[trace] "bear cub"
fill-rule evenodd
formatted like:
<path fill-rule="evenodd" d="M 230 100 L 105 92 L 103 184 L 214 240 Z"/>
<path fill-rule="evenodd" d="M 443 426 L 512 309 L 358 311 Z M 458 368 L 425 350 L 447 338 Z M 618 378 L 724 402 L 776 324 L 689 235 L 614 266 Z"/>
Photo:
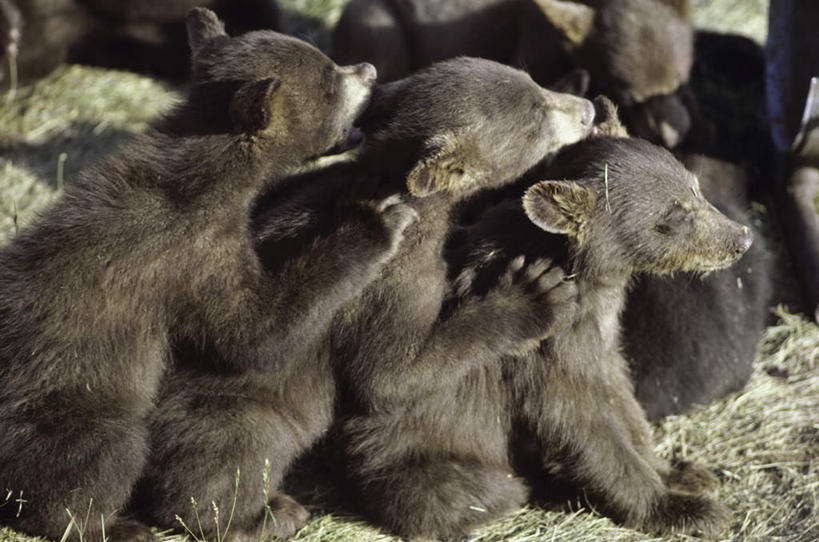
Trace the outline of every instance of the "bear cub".
<path fill-rule="evenodd" d="M 545 266 L 533 265 L 511 282 L 505 293 L 441 314 L 449 287 L 443 249 L 449 230 L 458 222 L 461 209 L 483 189 L 503 187 L 564 146 L 586 137 L 593 130 L 594 108 L 588 100 L 542 89 L 524 72 L 486 60 L 461 57 L 437 63 L 405 79 L 378 87 L 364 123 L 382 116 L 379 105 L 392 102 L 399 112 L 367 140 L 383 151 L 370 155 L 370 168 L 385 172 L 384 164 L 401 164 L 390 185 L 393 190 L 404 189 L 394 183 L 404 181 L 413 197 L 408 200 L 419 213 L 420 220 L 409 227 L 397 254 L 360 296 L 341 310 L 332 327 L 333 360 L 341 391 L 338 423 L 334 432 L 345 455 L 343 466 L 366 514 L 397 532 L 409 535 L 428 533 L 430 521 L 423 514 L 440 499 L 402 500 L 405 489 L 414 484 L 427 485 L 450 476 L 467 484 L 512 492 L 509 499 L 488 508 L 495 514 L 523 501 L 519 486 L 507 480 L 507 471 L 489 466 L 478 473 L 447 464 L 428 472 L 423 458 L 412 464 L 400 463 L 400 471 L 384 473 L 389 466 L 378 461 L 409 439 L 437 438 L 436 434 L 423 432 L 424 424 L 396 433 L 396 408 L 413 420 L 411 412 L 440 408 L 443 413 L 461 412 L 463 405 L 450 395 L 450 380 L 515 342 L 543 337 L 572 310 L 572 287 Z M 456 512 L 474 524 L 487 516 L 465 506 Z M 454 443 L 473 429 L 464 425 L 449 435 Z M 454 514 L 460 499 L 440 511 Z M 528 303 L 525 314 L 511 297 Z M 472 347 L 491 337 L 486 347 Z M 452 401 L 438 401 L 443 394 Z"/>
<path fill-rule="evenodd" d="M 633 393 L 624 358 L 619 353 L 619 316 L 631 275 L 636 272 L 667 273 L 681 270 L 704 271 L 723 267 L 737 260 L 751 245 L 750 231 L 720 214 L 702 198 L 695 179 L 665 150 L 640 140 L 607 136 L 584 140 L 559 152 L 552 165 L 538 166 L 517 184 L 518 194 L 491 207 L 475 222 L 451 234 L 446 253 L 453 279 L 449 312 L 455 313 L 481 300 L 505 298 L 514 317 L 504 321 L 493 311 L 471 322 L 477 330 L 464 348 L 435 359 L 436 376 L 417 388 L 413 372 L 425 368 L 424 357 L 415 359 L 401 379 L 381 381 L 390 398 L 358 418 L 348 442 L 354 482 L 371 514 L 390 530 L 405 536 L 456 537 L 526 502 L 528 481 L 516 467 L 523 450 L 535 447 L 540 473 L 578 487 L 597 509 L 628 526 L 656 533 L 676 532 L 716 536 L 727 526 L 729 512 L 705 494 L 717 481 L 705 468 L 683 462 L 672 464 L 654 455 L 648 423 Z M 538 334 L 527 328 L 534 320 L 523 317 L 536 302 L 559 313 L 562 325 L 546 324 Z M 497 344 L 491 329 L 521 321 L 520 343 Z M 574 290 L 544 296 L 541 288 L 555 284 L 554 275 Z M 391 392 L 407 388 L 417 391 L 403 396 Z M 512 296 L 508 289 L 515 284 L 521 285 Z M 522 207 L 519 194 L 526 189 Z"/>
<path fill-rule="evenodd" d="M 686 411 L 696 405 L 705 405 L 718 398 L 741 389 L 750 377 L 758 346 L 768 321 L 772 287 L 772 258 L 758 232 L 751 224 L 755 242 L 735 265 L 703 276 L 699 273 L 683 273 L 667 276 L 639 275 L 629 291 L 623 317 L 623 343 L 637 397 L 650 420 Z M 685 155 L 678 158 L 697 177 L 704 197 L 728 217 L 738 222 L 751 223 L 746 208 L 750 201 L 740 196 L 748 183 L 747 176 L 739 166 L 700 155 Z"/>
<path fill-rule="evenodd" d="M 0 0 L 0 88 L 13 88 L 18 83 L 27 83 L 46 75 L 64 62 L 96 65 L 118 69 L 127 69 L 184 82 L 189 75 L 191 64 L 185 41 L 185 15 L 188 9 L 199 6 L 211 9 L 226 21 L 228 28 L 236 34 L 252 30 L 275 30 L 279 29 L 280 11 L 276 0 Z"/>
<path fill-rule="evenodd" d="M 211 344 L 228 370 L 271 369 L 288 361 L 269 345 L 293 330 L 281 328 L 290 310 L 298 312 L 286 281 L 272 279 L 262 268 L 248 229 L 250 205 L 264 186 L 282 179 L 288 171 L 346 141 L 376 77 L 372 66 L 339 67 L 311 45 L 273 32 L 253 32 L 231 39 L 213 12 L 198 7 L 187 14 L 187 27 L 195 72 L 188 99 L 156 128 L 137 138 L 114 156 L 84 173 L 36 223 L 20 232 L 0 253 L 0 450 L 0 485 L 26 501 L 20 509 L 0 508 L 0 523 L 26 533 L 60 540 L 68 524 L 66 508 L 74 515 L 85 540 L 101 539 L 100 513 L 105 516 L 105 536 L 110 540 L 150 540 L 148 528 L 119 515 L 149 454 L 147 421 L 174 343 L 182 340 Z M 82 524 L 91 503 L 88 524 Z M 314 304 L 308 296 L 300 306 Z M 326 272 L 312 270 L 335 282 Z"/>

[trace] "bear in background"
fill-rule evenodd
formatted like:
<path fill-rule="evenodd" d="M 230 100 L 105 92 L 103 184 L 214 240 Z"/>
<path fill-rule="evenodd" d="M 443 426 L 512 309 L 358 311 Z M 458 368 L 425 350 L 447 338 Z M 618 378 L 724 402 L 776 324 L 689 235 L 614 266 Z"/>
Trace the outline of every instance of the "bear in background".
<path fill-rule="evenodd" d="M 175 341 L 210 342 L 231 370 L 273 369 L 290 361 L 275 356 L 269 346 L 294 331 L 279 325 L 310 325 L 310 320 L 292 300 L 288 283 L 272 281 L 262 268 L 250 237 L 248 219 L 251 203 L 267 184 L 283 178 L 286 172 L 348 140 L 355 119 L 366 103 L 376 75 L 371 65 L 341 68 L 309 44 L 272 32 L 258 32 L 231 39 L 213 11 L 193 8 L 187 15 L 187 27 L 195 68 L 190 97 L 153 130 L 137 137 L 116 155 L 85 172 L 42 217 L 0 251 L 0 438 L 0 483 L 26 502 L 21 508 L 0 507 L 0 523 L 29 534 L 60 540 L 68 523 L 66 509 L 72 513 L 85 541 L 102 538 L 100 515 L 105 516 L 105 536 L 110 540 L 152 540 L 148 527 L 117 514 L 124 507 L 149 452 L 147 421 Z"/>
<path fill-rule="evenodd" d="M 634 397 L 625 362 L 618 352 L 619 315 L 631 274 L 637 270 L 665 273 L 683 269 L 702 270 L 725 266 L 736 260 L 751 244 L 750 230 L 717 213 L 700 195 L 695 179 L 668 152 L 640 140 L 607 136 L 584 140 L 561 151 L 552 164 L 534 169 L 517 186 L 520 190 L 536 182 L 526 193 L 523 212 L 520 196 L 501 201 L 470 226 L 452 233 L 446 252 L 453 284 L 448 313 L 498 298 L 507 300 L 509 316 L 501 319 L 496 311 L 479 311 L 472 324 L 480 331 L 450 348 L 440 358 L 422 353 L 400 374 L 365 396 L 374 405 L 345 428 L 352 483 L 365 510 L 391 531 L 403 536 L 456 537 L 526 502 L 528 481 L 515 475 L 516 456 L 525 446 L 520 438 L 528 434 L 537 450 L 540 473 L 574 486 L 599 510 L 628 526 L 651 532 L 701 534 L 714 537 L 728 525 L 729 511 L 704 493 L 714 488 L 717 480 L 702 467 L 686 463 L 671 464 L 655 456 L 645 416 Z M 524 327 L 539 319 L 524 316 L 539 302 L 562 316 L 562 327 L 540 319 L 540 335 Z M 525 323 L 512 337 L 530 337 L 518 344 L 497 342 L 493 329 Z M 573 288 L 544 296 L 556 278 Z M 418 385 L 415 374 L 434 366 L 434 375 Z M 539 182 L 543 177 L 566 180 Z"/>
<path fill-rule="evenodd" d="M 724 395 L 742 389 L 750 376 L 758 345 L 767 324 L 772 293 L 771 274 L 772 259 L 759 232 L 752 226 L 755 242 L 734 266 L 700 276 L 696 273 L 682 273 L 670 277 L 638 276 L 628 295 L 623 318 L 623 338 L 624 354 L 628 360 L 637 398 L 651 420 L 683 412 L 695 405 L 704 405 Z M 744 171 L 739 166 L 698 155 L 682 155 L 681 162 L 697 176 L 703 196 L 731 219 L 747 224 L 751 223 L 745 209 L 750 201 L 743 194 L 748 184 Z"/>
<path fill-rule="evenodd" d="M 590 74 L 591 94 L 607 94 L 621 107 L 624 116 L 641 129 L 640 135 L 673 147 L 682 141 L 691 125 L 689 109 L 696 106 L 693 96 L 686 88 L 693 57 L 693 34 L 688 0 L 457 0 L 442 2 L 435 0 L 352 0 L 345 8 L 334 33 L 332 56 L 340 62 L 371 61 L 377 68 L 382 81 L 392 80 L 435 61 L 459 55 L 480 56 L 524 68 L 540 84 L 549 86 L 574 69 L 581 68 Z"/>
<path fill-rule="evenodd" d="M 225 20 L 229 31 L 233 33 L 264 29 L 277 30 L 280 25 L 280 10 L 275 0 L 0 0 L 0 89 L 12 88 L 18 83 L 27 83 L 43 77 L 64 62 L 96 65 L 110 68 L 131 70 L 182 82 L 188 79 L 191 66 L 185 36 L 185 12 L 192 7 L 210 8 Z"/>

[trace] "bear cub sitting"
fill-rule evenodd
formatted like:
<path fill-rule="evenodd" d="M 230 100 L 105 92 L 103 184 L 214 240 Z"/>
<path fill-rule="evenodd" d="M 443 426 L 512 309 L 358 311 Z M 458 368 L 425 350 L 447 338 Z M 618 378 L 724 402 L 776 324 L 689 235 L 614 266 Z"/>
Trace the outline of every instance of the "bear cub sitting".
<path fill-rule="evenodd" d="M 687 463 L 670 464 L 654 454 L 648 422 L 633 393 L 624 358 L 619 354 L 619 316 L 631 275 L 636 272 L 668 273 L 680 270 L 703 271 L 723 267 L 737 260 L 751 246 L 750 230 L 724 217 L 702 198 L 694 178 L 668 152 L 641 140 L 607 136 L 584 140 L 561 151 L 553 163 L 528 173 L 517 188 L 527 188 L 522 209 L 520 195 L 498 203 L 463 231 L 453 233 L 446 253 L 453 275 L 454 311 L 508 290 L 515 283 L 524 287 L 508 302 L 528 312 L 532 299 L 557 307 L 562 303 L 563 326 L 553 326 L 490 357 L 452 355 L 452 359 L 438 363 L 437 385 L 420 389 L 422 395 L 390 396 L 391 401 L 358 420 L 356 438 L 347 450 L 353 457 L 353 478 L 371 512 L 389 529 L 404 536 L 455 537 L 525 502 L 528 491 L 526 479 L 515 476 L 523 434 L 536 449 L 540 475 L 549 474 L 580 489 L 597 509 L 630 527 L 657 533 L 675 532 L 716 536 L 727 526 L 729 511 L 705 494 L 717 481 L 705 468 Z M 560 268 L 575 288 L 574 311 L 565 311 L 566 297 L 541 295 L 541 286 Z M 498 320 L 492 312 L 480 327 L 485 337 L 473 336 L 467 353 L 486 353 Z M 388 390 L 403 389 L 399 379 L 383 386 Z M 419 357 L 410 367 L 425 367 L 425 360 Z M 538 182 L 545 177 L 565 180 Z"/>
<path fill-rule="evenodd" d="M 124 506 L 149 453 L 146 417 L 151 413 L 173 342 L 182 340 L 212 344 L 229 370 L 270 369 L 288 360 L 269 346 L 294 330 L 280 326 L 281 321 L 305 325 L 305 318 L 287 319 L 287 310 L 295 311 L 288 282 L 268 275 L 262 268 L 248 232 L 250 204 L 265 185 L 283 178 L 286 172 L 346 141 L 357 116 L 367 101 L 376 73 L 370 65 L 341 68 L 309 44 L 274 32 L 253 32 L 231 39 L 214 13 L 197 7 L 188 13 L 187 26 L 195 74 L 188 99 L 161 124 L 67 187 L 63 197 L 35 224 L 19 233 L 0 253 L 0 440 L 0 484 L 26 501 L 24 507 L 0 507 L 0 523 L 30 534 L 60 539 L 67 527 L 66 508 L 82 523 L 91 502 L 88 525 L 80 525 L 85 541 L 103 538 L 100 514 L 105 515 L 105 537 L 111 540 L 152 539 L 148 527 L 116 515 Z"/>

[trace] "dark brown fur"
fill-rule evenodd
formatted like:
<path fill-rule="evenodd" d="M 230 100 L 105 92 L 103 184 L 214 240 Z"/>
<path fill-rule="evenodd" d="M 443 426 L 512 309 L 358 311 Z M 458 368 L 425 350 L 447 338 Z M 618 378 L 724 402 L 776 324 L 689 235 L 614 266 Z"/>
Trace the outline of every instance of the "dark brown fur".
<path fill-rule="evenodd" d="M 0 5 L 0 43 L 3 47 L 0 51 L 0 88 L 8 89 L 11 84 L 24 83 L 43 77 L 69 58 L 71 48 L 76 45 L 90 28 L 90 17 L 86 10 L 74 0 L 1 0 Z"/>
<path fill-rule="evenodd" d="M 581 67 L 591 74 L 591 92 L 610 95 L 644 134 L 672 147 L 684 138 L 691 122 L 688 111 L 693 102 L 686 90 L 680 95 L 677 90 L 688 80 L 693 54 L 693 37 L 686 0 L 493 0 L 440 2 L 436 0 L 352 0 L 345 8 L 334 35 L 333 56 L 343 62 L 367 60 L 375 64 L 382 80 L 395 79 L 437 60 L 459 55 L 479 56 L 526 68 L 539 84 L 551 84 L 573 68 Z"/>
<path fill-rule="evenodd" d="M 367 268 L 345 280 L 356 278 L 359 291 L 379 268 L 371 264 L 373 231 L 381 221 L 363 218 L 360 207 L 375 199 L 391 202 L 410 188 L 412 205 L 418 209 L 420 221 L 406 230 L 406 239 L 399 249 L 400 265 L 386 264 L 378 275 L 377 284 L 403 267 L 414 284 L 424 282 L 424 275 L 413 277 L 406 261 L 412 261 L 412 269 L 422 269 L 437 258 L 452 193 L 457 194 L 495 180 L 505 168 L 520 172 L 559 143 L 558 130 L 577 140 L 590 129 L 593 111 L 585 100 L 543 91 L 521 72 L 491 62 L 474 59 L 459 59 L 431 68 L 407 80 L 376 89 L 372 103 L 361 121 L 368 141 L 356 160 L 301 174 L 288 183 L 297 189 L 269 195 L 257 204 L 259 214 L 254 223 L 264 264 L 273 270 L 281 265 L 282 254 L 292 249 L 333 263 L 341 270 L 354 263 Z M 311 291 L 316 297 L 329 297 L 318 308 L 311 326 L 277 335 L 271 344 L 293 363 L 273 372 L 203 374 L 180 358 L 180 369 L 165 386 L 151 425 L 153 454 L 138 491 L 138 507 L 162 527 L 179 527 L 174 516 L 178 513 L 188 525 L 199 520 L 188 502 L 194 496 L 200 504 L 198 512 L 205 532 L 214 533 L 217 528 L 206 508 L 214 500 L 222 510 L 233 505 L 236 468 L 242 469 L 231 536 L 257 538 L 263 521 L 262 472 L 267 458 L 270 502 L 276 521 L 267 523 L 271 533 L 285 538 L 306 523 L 307 512 L 279 488 L 292 461 L 326 431 L 332 419 L 336 390 L 330 361 L 331 349 L 327 326 L 341 299 L 325 291 L 312 292 L 319 281 L 335 280 L 338 289 L 347 275 L 332 267 L 321 276 L 291 288 Z M 533 142 L 519 149 L 510 142 L 496 145 L 506 160 L 500 164 L 477 159 L 510 130 L 518 130 Z M 357 300 L 347 303 L 333 330 L 345 329 L 341 322 L 357 314 Z M 194 351 L 192 356 L 213 355 L 213 348 L 207 345 Z M 313 272 L 306 268 L 295 274 L 309 279 Z M 309 242 L 311 232 L 319 233 L 319 244 Z M 386 300 L 372 311 L 386 309 L 392 302 Z M 406 213 L 396 215 L 406 227 Z M 363 295 L 372 296 L 374 290 L 368 286 Z M 387 218 L 399 210 L 388 207 Z"/>
<path fill-rule="evenodd" d="M 0 477 L 0 485 L 25 501 L 21 509 L 0 508 L 0 522 L 23 532 L 59 539 L 67 524 L 66 507 L 82 522 L 93 498 L 84 540 L 100 539 L 100 513 L 106 517 L 106 533 L 110 540 L 151 538 L 148 530 L 115 515 L 127 500 L 148 453 L 147 416 L 151 413 L 172 342 L 179 340 L 213 344 L 227 371 L 258 370 L 287 365 L 286 352 L 268 347 L 297 328 L 312 323 L 301 307 L 313 305 L 309 298 L 295 304 L 289 293 L 302 278 L 272 280 L 261 268 L 247 225 L 251 200 L 269 183 L 282 178 L 287 170 L 345 140 L 358 110 L 365 104 L 374 75 L 371 67 L 339 68 L 312 46 L 272 32 L 248 34 L 230 39 L 213 12 L 197 8 L 188 14 L 188 31 L 197 70 L 191 96 L 164 124 L 163 131 L 150 131 L 66 188 L 64 196 L 34 225 L 20 232 L 0 253 Z"/>
<path fill-rule="evenodd" d="M 412 420 L 407 404 L 436 417 L 435 403 L 425 410 L 429 397 L 437 397 L 442 386 L 449 390 L 449 381 L 438 378 L 443 374 L 456 375 L 520 341 L 544 336 L 563 308 L 570 311 L 572 285 L 565 285 L 541 263 L 511 271 L 506 290 L 501 294 L 478 301 L 446 316 L 437 324 L 447 290 L 447 267 L 441 253 L 447 232 L 456 219 L 458 205 L 479 188 L 504 185 L 563 144 L 583 136 L 590 128 L 590 103 L 542 91 L 523 73 L 483 60 L 458 60 L 435 65 L 420 75 L 385 86 L 398 102 L 412 105 L 375 137 L 382 142 L 410 136 L 417 141 L 388 159 L 405 164 L 408 156 L 424 155 L 423 168 L 408 171 L 409 191 L 448 188 L 413 203 L 421 219 L 409 228 L 398 254 L 358 299 L 344 308 L 333 326 L 334 359 L 342 388 L 343 415 L 338 428 L 348 456 L 344 466 L 354 479 L 377 485 L 379 489 L 363 488 L 365 512 L 400 534 L 455 533 L 482 520 L 483 515 L 469 509 L 460 497 L 435 488 L 451 479 L 483 489 L 494 487 L 508 498 L 483 503 L 494 515 L 526 499 L 518 481 L 507 478 L 507 471 L 493 466 L 476 470 L 449 463 L 429 464 L 420 456 L 415 464 L 401 463 L 401 474 L 381 471 L 393 458 L 384 457 L 399 442 L 444 438 L 455 444 L 475 427 L 468 424 L 443 438 L 423 424 L 396 434 L 397 425 L 380 427 L 382 413 L 395 422 L 395 407 Z M 420 484 L 434 493 L 415 500 L 406 492 Z M 463 397 L 464 404 L 446 404 L 465 414 L 473 399 Z M 449 138 L 435 133 L 448 126 Z M 530 312 L 519 311 L 521 303 L 529 303 Z M 448 79 L 443 76 L 456 70 L 457 78 Z M 490 343 L 485 346 L 476 340 L 476 335 Z M 549 304 L 537 303 L 544 298 L 552 300 Z M 481 325 L 490 318 L 494 326 Z M 449 521 L 457 527 L 442 528 Z"/>
<path fill-rule="evenodd" d="M 527 212 L 547 233 L 530 222 L 516 197 L 491 209 L 474 225 L 452 237 L 449 252 L 458 298 L 452 313 L 498 297 L 508 300 L 511 314 L 526 315 L 532 306 L 509 294 L 511 284 L 531 284 L 544 267 L 573 278 L 561 289 L 541 298 L 563 322 L 540 329 L 546 340 L 508 345 L 497 342 L 494 331 L 516 325 L 493 312 L 472 323 L 473 333 L 462 332 L 461 341 L 451 342 L 442 357 L 417 357 L 399 378 L 386 381 L 359 402 L 371 405 L 348 425 L 348 451 L 353 459 L 353 476 L 366 509 L 390 529 L 404 535 L 452 537 L 525 502 L 528 488 L 512 467 L 519 434 L 533 434 L 541 470 L 579 487 L 599 510 L 632 527 L 654 532 L 687 532 L 716 536 L 727 524 L 728 510 L 700 493 L 714 488 L 716 479 L 701 467 L 685 463 L 673 465 L 655 456 L 645 415 L 635 400 L 624 361 L 618 352 L 618 319 L 630 274 L 638 270 L 661 273 L 683 268 L 704 269 L 734 261 L 750 243 L 747 230 L 721 216 L 700 197 L 692 177 L 667 153 L 638 140 L 605 137 L 577 144 L 559 153 L 554 165 L 526 175 L 523 187 L 544 176 L 575 180 L 537 184 L 526 195 Z M 412 370 L 434 360 L 434 376 L 417 387 Z M 604 168 L 608 164 L 608 191 L 604 183 Z M 520 254 L 532 263 L 526 272 Z"/>
<path fill-rule="evenodd" d="M 226 534 L 227 518 L 223 515 L 217 525 L 210 503 L 225 511 L 235 509 L 230 523 L 229 540 L 258 540 L 264 528 L 265 536 L 289 537 L 306 523 L 308 511 L 280 489 L 281 481 L 293 460 L 323 435 L 330 423 L 336 393 L 326 351 L 327 326 L 338 308 L 358 294 L 375 277 L 381 265 L 394 254 L 404 230 L 415 214 L 395 196 L 376 203 L 350 201 L 347 195 L 355 181 L 345 174 L 350 165 L 344 164 L 294 177 L 256 202 L 252 227 L 258 251 L 268 277 L 286 293 L 276 335 L 270 347 L 285 364 L 275 370 L 237 371 L 225 368 L 226 360 L 219 357 L 211 344 L 178 344 L 173 371 L 162 384 L 157 407 L 150 418 L 151 454 L 135 492 L 134 508 L 139 515 L 159 527 L 183 530 L 177 518 L 213 537 Z M 265 518 L 266 503 L 276 520 Z M 268 501 L 264 501 L 264 475 L 267 479 Z"/>
<path fill-rule="evenodd" d="M 64 62 L 91 64 L 111 68 L 131 70 L 180 81 L 188 80 L 190 71 L 190 58 L 185 40 L 185 13 L 190 8 L 199 6 L 212 9 L 225 20 L 229 31 L 235 33 L 263 29 L 277 30 L 279 26 L 279 7 L 274 0 L 3 0 L 0 4 L 0 68 L 0 86 L 7 87 L 13 62 L 18 82 L 26 83 L 44 76 Z M 6 26 L 18 30 L 13 38 L 4 30 Z M 7 47 L 14 42 L 13 52 Z"/>
<path fill-rule="evenodd" d="M 753 226 L 755 242 L 734 266 L 702 276 L 692 273 L 682 273 L 669 277 L 639 275 L 629 293 L 623 317 L 623 343 L 637 397 L 650 420 L 685 411 L 695 405 L 705 405 L 717 398 L 742 388 L 750 376 L 758 345 L 768 320 L 771 295 L 771 258 L 758 231 Z M 698 178 L 703 195 L 728 217 L 739 222 L 750 223 L 747 212 L 747 178 L 740 167 L 698 155 L 687 155 L 680 159 Z"/>

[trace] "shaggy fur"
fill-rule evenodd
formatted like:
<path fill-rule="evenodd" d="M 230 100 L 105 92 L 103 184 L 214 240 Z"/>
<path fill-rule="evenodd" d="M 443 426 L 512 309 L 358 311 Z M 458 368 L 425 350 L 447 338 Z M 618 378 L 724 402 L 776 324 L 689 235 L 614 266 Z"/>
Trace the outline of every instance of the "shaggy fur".
<path fill-rule="evenodd" d="M 237 33 L 262 29 L 277 29 L 279 25 L 279 8 L 275 0 L 1 0 L 0 5 L 0 80 L 0 88 L 8 86 L 11 68 L 15 70 L 17 81 L 24 83 L 43 77 L 64 61 L 132 70 L 179 81 L 187 80 L 190 72 L 190 60 L 185 41 L 185 13 L 190 8 L 199 6 L 213 9 L 226 23 L 229 31 Z M 12 37 L 5 27 L 17 30 Z"/>
<path fill-rule="evenodd" d="M 541 84 L 551 84 L 573 68 L 582 67 L 590 73 L 592 92 L 610 95 L 642 131 L 640 135 L 651 137 L 672 147 L 683 139 L 689 127 L 690 93 L 677 94 L 678 88 L 688 80 L 693 54 L 693 37 L 687 0 L 493 0 L 440 2 L 436 0 L 352 0 L 345 8 L 334 34 L 333 56 L 343 62 L 368 60 L 376 65 L 382 80 L 395 79 L 434 61 L 462 54 L 484 57 L 523 67 Z"/>
<path fill-rule="evenodd" d="M 726 394 L 741 389 L 750 377 L 753 361 L 768 318 L 771 293 L 771 259 L 758 232 L 754 231 L 755 242 L 736 265 L 701 277 L 689 272 L 670 277 L 639 275 L 628 295 L 623 318 L 623 342 L 638 399 L 650 420 L 682 412 L 697 404 L 706 404 Z M 740 167 L 697 155 L 688 155 L 681 158 L 684 165 L 697 175 L 703 195 L 728 217 L 740 222 L 750 223 L 744 207 L 748 200 L 741 196 L 747 189 L 747 179 Z"/>
<path fill-rule="evenodd" d="M 517 318 L 501 318 L 494 310 L 472 323 L 475 331 L 449 347 L 441 358 L 418 356 L 400 378 L 381 381 L 381 388 L 367 398 L 372 406 L 356 420 L 348 448 L 363 503 L 385 526 L 403 535 L 454 537 L 526 501 L 527 487 L 514 468 L 524 434 L 531 437 L 540 471 L 580 488 L 598 509 L 629 526 L 653 532 L 687 532 L 715 536 L 727 525 L 728 510 L 701 493 L 714 487 L 717 480 L 701 467 L 684 463 L 673 467 L 653 454 L 649 427 L 632 391 L 624 360 L 618 353 L 619 315 L 629 277 L 635 270 L 663 273 L 681 269 L 708 269 L 734 262 L 750 244 L 749 231 L 721 215 L 701 198 L 694 179 L 668 153 L 639 140 L 605 137 L 576 144 L 559 154 L 554 165 L 526 176 L 522 187 L 546 176 L 572 181 L 546 181 L 530 187 L 524 200 L 528 219 L 516 197 L 491 208 L 477 223 L 452 236 L 447 252 L 456 285 L 453 314 L 481 302 L 504 298 Z M 539 299 L 563 322 L 540 329 L 542 341 L 502 344 L 493 331 L 521 321 L 538 303 L 521 303 L 521 293 L 509 294 L 510 285 L 551 285 L 556 272 L 560 289 Z M 435 374 L 417 387 L 413 369 L 430 365 Z M 537 275 L 551 266 L 545 280 Z M 520 253 L 532 264 L 525 268 Z M 603 182 L 608 163 L 608 186 Z"/>
<path fill-rule="evenodd" d="M 196 8 L 188 13 L 188 32 L 197 72 L 190 99 L 165 121 L 165 131 L 150 131 L 67 187 L 62 198 L 32 226 L 20 232 L 0 253 L 0 442 L 0 485 L 26 501 L 20 511 L 0 507 L 0 522 L 23 532 L 59 539 L 67 524 L 66 508 L 82 523 L 93 500 L 84 540 L 100 539 L 100 514 L 105 515 L 108 540 L 136 540 L 150 537 L 147 530 L 115 515 L 126 502 L 148 452 L 146 417 L 150 414 L 173 340 L 209 341 L 231 371 L 272 369 L 290 362 L 268 347 L 292 332 L 292 326 L 312 325 L 291 298 L 288 282 L 272 280 L 261 268 L 247 226 L 250 203 L 266 184 L 280 179 L 285 171 L 345 140 L 374 79 L 373 67 L 339 68 L 312 46 L 270 31 L 229 38 L 213 12 Z"/>
<path fill-rule="evenodd" d="M 166 384 L 151 424 L 153 454 L 139 489 L 137 505 L 161 526 L 176 527 L 175 514 L 213 534 L 217 528 L 207 508 L 212 500 L 223 510 L 232 506 L 237 467 L 241 473 L 231 537 L 257 539 L 264 519 L 262 472 L 268 459 L 269 504 L 277 521 L 266 521 L 273 535 L 288 537 L 307 522 L 306 510 L 281 491 L 280 484 L 292 461 L 326 431 L 331 423 L 336 394 L 327 324 L 342 299 L 316 287 L 327 281 L 355 280 L 359 291 L 379 268 L 367 263 L 383 252 L 372 247 L 379 219 L 362 217 L 359 207 L 370 208 L 372 199 L 390 202 L 386 215 L 395 215 L 395 198 L 409 190 L 421 220 L 408 228 L 394 261 L 383 266 L 375 282 L 364 290 L 365 303 L 350 299 L 334 322 L 333 337 L 337 347 L 347 336 L 347 321 L 354 317 L 364 323 L 383 310 L 394 310 L 388 289 L 395 282 L 386 278 L 398 273 L 413 286 L 430 283 L 425 277 L 440 270 L 439 253 L 452 195 L 504 178 L 501 172 L 507 169 L 518 175 L 563 141 L 557 134 L 576 140 L 590 130 L 593 113 L 587 100 L 545 92 L 519 71 L 479 59 L 456 59 L 376 90 L 371 104 L 361 121 L 367 140 L 357 159 L 304 173 L 258 203 L 253 228 L 261 242 L 258 248 L 267 268 L 276 269 L 289 251 L 302 252 L 335 264 L 313 279 L 314 270 L 304 269 L 295 274 L 307 280 L 291 289 L 329 298 L 318 307 L 311 326 L 275 338 L 282 356 L 294 362 L 272 373 L 235 374 L 205 374 L 187 369 L 185 358 L 180 358 L 180 369 Z M 520 148 L 503 138 L 514 132 L 531 143 Z M 357 275 L 345 270 L 352 262 L 367 269 Z M 199 519 L 188 501 L 193 495 L 200 504 Z M 193 358 L 214 352 L 208 347 L 193 351 Z M 398 214 L 403 229 L 410 217 Z M 318 235 L 320 244 L 310 244 L 311 235 Z M 301 294 L 294 294 L 294 301 L 301 302 Z"/>
<path fill-rule="evenodd" d="M 332 169 L 294 177 L 256 202 L 252 229 L 267 277 L 285 292 L 275 341 L 270 347 L 286 365 L 275 370 L 234 371 L 224 369 L 225 363 L 209 344 L 179 344 L 173 370 L 162 386 L 156 408 L 149 420 L 151 454 L 137 487 L 133 503 L 134 511 L 153 524 L 170 529 L 181 529 L 177 516 L 189 526 L 196 525 L 210 538 L 225 530 L 226 518 L 218 526 L 210 505 L 214 502 L 222 511 L 235 508 L 230 525 L 230 540 L 257 540 L 264 529 L 266 536 L 289 537 L 305 524 L 309 513 L 280 489 L 280 482 L 293 460 L 327 430 L 331 420 L 336 388 L 327 362 L 326 339 L 328 324 L 340 305 L 356 296 L 376 275 L 380 266 L 394 254 L 403 232 L 416 213 L 394 196 L 375 204 L 350 202 L 346 196 L 352 180 Z M 265 517 L 265 504 L 269 505 L 275 521 Z"/>
<path fill-rule="evenodd" d="M 507 291 L 463 307 L 439 320 L 448 285 L 442 250 L 447 233 L 456 220 L 458 206 L 478 188 L 505 185 L 554 150 L 589 133 L 594 112 L 589 102 L 567 95 L 560 95 L 538 88 L 524 73 L 484 60 L 445 61 L 418 75 L 383 87 L 399 104 L 423 103 L 424 107 L 412 106 L 375 137 L 385 142 L 411 136 L 416 145 L 396 147 L 388 160 L 404 166 L 411 194 L 440 191 L 414 203 L 421 219 L 409 228 L 399 252 L 361 296 L 342 310 L 333 325 L 333 353 L 342 392 L 341 417 L 337 428 L 346 453 L 345 468 L 353 480 L 378 485 L 378 490 L 362 486 L 364 512 L 396 532 L 411 535 L 433 532 L 427 512 L 431 508 L 471 526 L 485 517 L 454 501 L 444 506 L 438 497 L 405 500 L 406 492 L 417 485 L 434 488 L 450 479 L 508 492 L 508 500 L 485 504 L 495 514 L 525 500 L 525 492 L 501 470 L 490 467 L 478 473 L 455 465 L 428 466 L 420 456 L 417 464 L 401 463 L 401 472 L 381 478 L 388 450 L 410 439 L 421 441 L 440 438 L 428 425 L 408 426 L 398 434 L 389 422 L 408 413 L 405 405 L 412 404 L 423 411 L 430 395 L 449 383 L 439 375 L 455 375 L 465 370 L 458 361 L 479 366 L 495 350 L 547 334 L 550 326 L 561 317 L 562 302 L 571 297 L 573 286 L 564 284 L 542 264 L 511 271 Z M 446 438 L 455 443 L 476 428 L 468 422 Z M 465 415 L 473 401 L 464 397 L 453 410 Z M 408 158 L 422 156 L 422 167 L 410 169 Z M 520 303 L 529 303 L 531 313 L 519 314 Z M 486 338 L 492 343 L 485 347 L 478 344 L 477 337 Z M 445 79 L 443 73 L 457 72 L 457 78 Z M 429 102 L 417 101 L 419 96 L 429 97 Z"/>

